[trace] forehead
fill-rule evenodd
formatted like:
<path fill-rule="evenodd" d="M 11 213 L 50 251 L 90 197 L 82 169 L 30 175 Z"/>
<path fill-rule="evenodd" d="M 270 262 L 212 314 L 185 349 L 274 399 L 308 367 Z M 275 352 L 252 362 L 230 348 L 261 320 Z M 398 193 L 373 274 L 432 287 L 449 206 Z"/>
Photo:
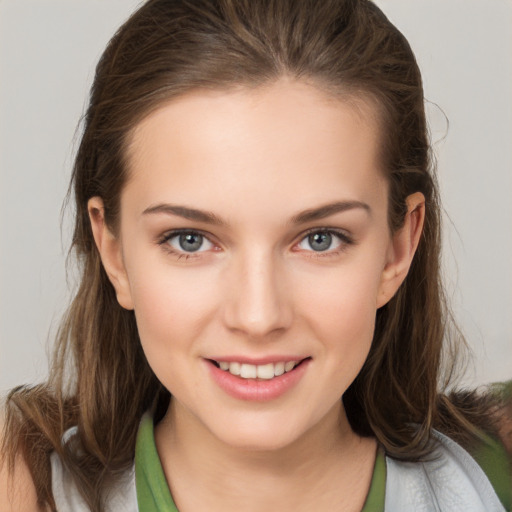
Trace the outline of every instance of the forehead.
<path fill-rule="evenodd" d="M 243 205 L 275 208 L 280 197 L 289 202 L 290 209 L 329 200 L 350 199 L 369 201 L 382 196 L 385 181 L 379 169 L 377 116 L 370 102 L 341 100 L 327 94 L 318 88 L 304 83 L 282 80 L 269 86 L 226 91 L 195 91 L 168 102 L 145 118 L 133 131 L 128 148 L 128 182 L 122 195 L 131 196 L 131 191 L 136 191 L 139 199 L 149 202 L 179 200 L 181 204 L 198 202 L 210 209 L 218 205 L 219 196 L 228 201 L 244 197 Z"/>

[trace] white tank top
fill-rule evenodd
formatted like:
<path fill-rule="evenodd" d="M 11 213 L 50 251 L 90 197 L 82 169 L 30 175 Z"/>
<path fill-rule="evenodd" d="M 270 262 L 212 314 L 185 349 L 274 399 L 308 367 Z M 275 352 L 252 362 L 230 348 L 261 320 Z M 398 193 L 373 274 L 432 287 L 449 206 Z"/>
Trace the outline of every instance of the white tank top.
<path fill-rule="evenodd" d="M 385 512 L 506 512 L 487 477 L 475 460 L 459 445 L 441 433 L 434 431 L 434 438 L 437 445 L 430 459 L 425 462 L 402 462 L 386 457 L 386 471 Z M 52 488 L 58 512 L 90 512 L 80 495 L 67 471 L 63 466 L 58 456 L 54 452 L 51 456 L 52 478 Z M 133 467 L 119 485 L 111 490 L 107 499 L 106 512 L 138 512 L 135 479 L 135 471 Z M 72 436 L 76 429 L 71 429 L 64 434 L 63 443 Z"/>
<path fill-rule="evenodd" d="M 406 511 L 423 512 L 506 512 L 491 484 L 484 472 L 476 462 L 462 447 L 446 436 L 434 430 L 433 435 L 438 444 L 428 462 L 401 462 L 386 457 L 386 471 L 385 512 L 402 512 Z"/>
<path fill-rule="evenodd" d="M 84 501 L 77 489 L 68 471 L 63 465 L 57 454 L 53 452 L 50 457 L 52 476 L 52 490 L 58 512 L 90 512 L 89 508 Z M 135 469 L 133 466 L 120 481 L 117 486 L 109 490 L 109 494 L 106 498 L 106 512 L 138 512 L 135 479 Z M 76 426 L 65 432 L 63 436 L 63 443 L 65 443 L 73 436 L 76 431 Z"/>

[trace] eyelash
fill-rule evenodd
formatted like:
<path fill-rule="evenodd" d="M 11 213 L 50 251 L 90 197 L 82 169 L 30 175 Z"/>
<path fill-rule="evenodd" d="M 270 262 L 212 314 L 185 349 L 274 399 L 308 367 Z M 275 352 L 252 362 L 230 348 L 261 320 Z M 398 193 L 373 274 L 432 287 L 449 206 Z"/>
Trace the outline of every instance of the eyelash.
<path fill-rule="evenodd" d="M 338 238 L 340 245 L 337 249 L 329 249 L 325 251 L 318 251 L 310 250 L 304 252 L 310 253 L 307 257 L 316 258 L 325 258 L 338 256 L 355 243 L 354 239 L 344 231 L 336 229 L 324 227 L 319 228 L 317 227 L 309 230 L 302 234 L 299 241 L 293 246 L 295 247 L 307 239 L 311 234 L 327 234 Z"/>
<path fill-rule="evenodd" d="M 199 230 L 189 229 L 177 229 L 179 230 L 174 230 L 165 234 L 157 241 L 160 246 L 167 252 L 172 255 L 177 257 L 178 260 L 183 259 L 188 260 L 188 259 L 200 257 L 203 251 L 198 250 L 197 252 L 181 252 L 174 249 L 169 243 L 169 241 L 178 236 L 183 235 L 199 235 L 209 242 L 215 246 L 214 242 L 211 241 L 208 235 Z"/>
<path fill-rule="evenodd" d="M 337 256 L 343 252 L 351 245 L 355 243 L 353 238 L 343 231 L 331 228 L 313 228 L 301 234 L 299 241 L 294 244 L 294 248 L 303 242 L 313 234 L 327 234 L 335 237 L 339 240 L 340 244 L 339 248 L 322 251 L 307 250 L 303 251 L 309 253 L 308 257 L 315 258 L 320 258 L 333 257 Z M 187 252 L 181 252 L 174 249 L 168 242 L 178 236 L 186 234 L 197 235 L 201 236 L 215 247 L 216 245 L 207 234 L 199 230 L 187 229 L 178 229 L 164 234 L 157 242 L 166 252 L 177 257 L 177 259 L 188 259 L 200 257 L 202 253 L 207 251 Z M 300 250 L 295 249 L 296 253 Z"/>

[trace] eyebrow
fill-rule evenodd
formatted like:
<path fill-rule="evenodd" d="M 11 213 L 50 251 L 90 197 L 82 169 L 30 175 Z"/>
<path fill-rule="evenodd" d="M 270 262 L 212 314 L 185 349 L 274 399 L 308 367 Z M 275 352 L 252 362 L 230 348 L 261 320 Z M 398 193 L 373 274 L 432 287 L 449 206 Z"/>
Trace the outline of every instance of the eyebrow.
<path fill-rule="evenodd" d="M 188 220 L 196 221 L 218 226 L 226 226 L 227 222 L 222 219 L 212 212 L 192 208 L 183 206 L 164 203 L 149 207 L 143 211 L 143 215 L 156 214 L 163 214 L 179 216 Z M 308 209 L 297 214 L 292 217 L 290 223 L 296 225 L 323 219 L 332 215 L 346 211 L 356 209 L 361 209 L 371 214 L 371 209 L 368 204 L 358 201 L 336 201 L 338 202 L 329 203 L 316 208 Z"/>
<path fill-rule="evenodd" d="M 335 214 L 355 209 L 361 209 L 365 211 L 369 214 L 371 214 L 371 209 L 369 205 L 363 202 L 357 201 L 336 201 L 338 202 L 329 203 L 316 208 L 305 210 L 292 217 L 291 222 L 293 224 L 300 224 L 320 220 Z"/>
<path fill-rule="evenodd" d="M 148 208 L 143 211 L 143 215 L 150 214 L 161 214 L 159 213 L 178 216 L 189 220 L 201 222 L 213 225 L 222 226 L 226 225 L 226 222 L 213 213 L 208 211 L 200 210 L 183 206 L 162 203 Z"/>

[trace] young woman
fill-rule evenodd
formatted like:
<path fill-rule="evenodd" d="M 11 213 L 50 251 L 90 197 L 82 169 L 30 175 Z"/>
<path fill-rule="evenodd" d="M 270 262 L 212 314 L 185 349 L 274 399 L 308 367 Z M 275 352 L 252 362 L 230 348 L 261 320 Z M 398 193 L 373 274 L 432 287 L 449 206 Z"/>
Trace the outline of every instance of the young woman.
<path fill-rule="evenodd" d="M 445 395 L 458 336 L 450 326 L 439 276 L 439 206 L 427 135 L 420 73 L 408 43 L 372 2 L 362 0 L 149 0 L 125 23 L 109 44 L 98 66 L 72 180 L 76 204 L 74 247 L 82 268 L 81 285 L 59 332 L 50 382 L 14 390 L 7 399 L 4 431 L 1 510 L 110 510 L 249 511 L 267 509 L 287 511 L 505 510 L 510 507 L 506 391 Z"/>

